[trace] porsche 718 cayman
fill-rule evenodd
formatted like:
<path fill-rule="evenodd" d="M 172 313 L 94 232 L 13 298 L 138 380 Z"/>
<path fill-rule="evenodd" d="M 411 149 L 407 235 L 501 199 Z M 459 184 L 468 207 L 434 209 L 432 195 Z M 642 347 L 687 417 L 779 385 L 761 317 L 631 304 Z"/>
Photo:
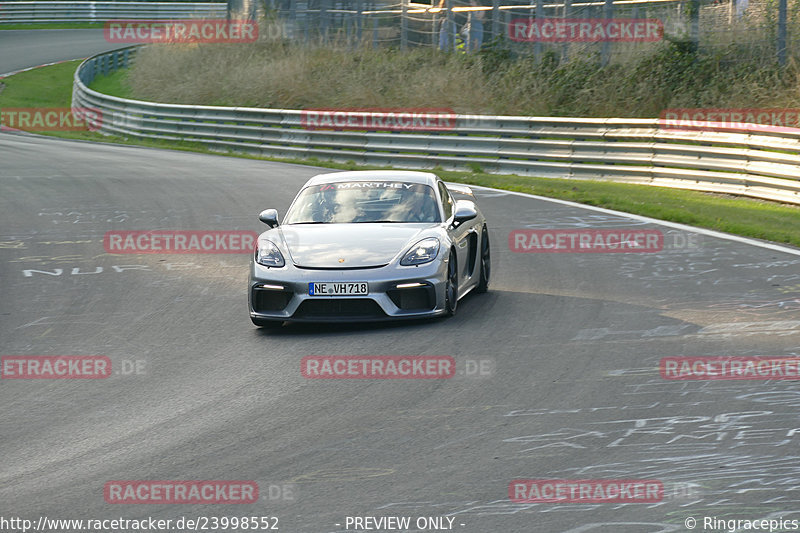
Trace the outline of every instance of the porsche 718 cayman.
<path fill-rule="evenodd" d="M 433 173 L 404 171 L 355 171 L 323 174 L 310 179 L 300 190 L 280 224 L 276 209 L 266 209 L 258 217 L 271 228 L 259 236 L 251 263 L 249 286 L 250 317 L 257 326 L 275 326 L 287 321 L 365 321 L 454 315 L 459 299 L 471 291 L 486 292 L 490 275 L 490 250 L 487 223 L 477 206 L 471 189 L 465 186 L 447 185 Z"/>

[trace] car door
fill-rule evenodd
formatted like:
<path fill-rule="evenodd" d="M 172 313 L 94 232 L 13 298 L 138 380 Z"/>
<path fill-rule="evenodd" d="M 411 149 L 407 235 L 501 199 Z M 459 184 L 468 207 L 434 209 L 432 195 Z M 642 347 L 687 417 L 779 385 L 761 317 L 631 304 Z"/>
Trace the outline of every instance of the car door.
<path fill-rule="evenodd" d="M 455 209 L 455 201 L 447 188 L 443 182 L 439 180 L 438 185 L 443 207 L 445 219 L 448 223 L 447 230 L 451 240 L 455 244 L 457 258 L 457 262 L 459 273 L 459 293 L 463 292 L 471 273 L 470 268 L 474 266 L 474 261 L 470 257 L 471 252 L 470 237 L 472 230 L 470 223 L 465 223 L 454 227 L 452 223 Z"/>

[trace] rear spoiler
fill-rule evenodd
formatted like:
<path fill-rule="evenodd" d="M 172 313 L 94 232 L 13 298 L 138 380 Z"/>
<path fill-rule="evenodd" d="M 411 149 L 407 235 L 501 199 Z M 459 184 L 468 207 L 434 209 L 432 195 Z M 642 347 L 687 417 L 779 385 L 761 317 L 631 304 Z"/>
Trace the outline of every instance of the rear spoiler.
<path fill-rule="evenodd" d="M 460 184 L 456 184 L 446 183 L 447 188 L 452 192 L 471 196 L 475 196 L 472 190 L 469 186 Z"/>

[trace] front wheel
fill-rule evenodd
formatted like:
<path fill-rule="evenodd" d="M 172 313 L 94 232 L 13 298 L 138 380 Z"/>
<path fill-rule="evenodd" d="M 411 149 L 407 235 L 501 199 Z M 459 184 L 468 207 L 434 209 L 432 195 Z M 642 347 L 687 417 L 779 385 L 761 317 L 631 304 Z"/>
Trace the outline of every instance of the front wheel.
<path fill-rule="evenodd" d="M 448 263 L 448 272 L 445 290 L 445 311 L 446 316 L 454 316 L 456 312 L 458 303 L 458 276 L 457 259 L 455 251 L 452 249 Z"/>
<path fill-rule="evenodd" d="M 486 226 L 484 226 L 482 231 L 481 240 L 481 248 L 480 267 L 479 282 L 476 288 L 476 292 L 480 293 L 484 293 L 488 291 L 489 282 L 491 270 L 491 266 L 490 247 L 488 230 Z"/>

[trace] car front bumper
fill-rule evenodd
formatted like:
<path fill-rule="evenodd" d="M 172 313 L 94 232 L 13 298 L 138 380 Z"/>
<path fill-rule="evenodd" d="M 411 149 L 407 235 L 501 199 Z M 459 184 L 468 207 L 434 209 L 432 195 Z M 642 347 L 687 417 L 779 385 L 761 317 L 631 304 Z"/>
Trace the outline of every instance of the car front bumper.
<path fill-rule="evenodd" d="M 438 258 L 428 264 L 416 266 L 404 266 L 392 264 L 377 268 L 353 269 L 307 269 L 288 264 L 281 268 L 268 268 L 252 261 L 249 282 L 249 307 L 251 318 L 266 320 L 304 322 L 340 322 L 409 319 L 438 316 L 445 313 L 445 289 L 448 263 Z M 367 282 L 369 289 L 369 294 L 354 296 L 310 296 L 308 284 L 321 282 Z"/>

